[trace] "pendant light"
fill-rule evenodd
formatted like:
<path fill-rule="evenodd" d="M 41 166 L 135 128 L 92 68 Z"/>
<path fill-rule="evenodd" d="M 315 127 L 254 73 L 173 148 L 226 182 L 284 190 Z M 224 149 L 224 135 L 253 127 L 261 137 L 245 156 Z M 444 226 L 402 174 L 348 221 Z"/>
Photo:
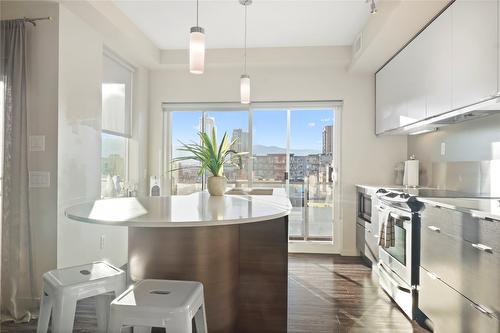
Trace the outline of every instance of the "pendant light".
<path fill-rule="evenodd" d="M 252 0 L 239 0 L 240 4 L 245 7 L 245 19 L 244 42 L 244 74 L 241 75 L 240 80 L 240 100 L 242 104 L 250 104 L 250 77 L 247 73 L 247 6 L 252 5 Z"/>
<path fill-rule="evenodd" d="M 370 3 L 370 13 L 372 14 L 376 14 L 377 12 L 376 3 L 375 5 L 375 0 L 371 0 Z M 368 3 L 369 0 L 367 0 Z"/>
<path fill-rule="evenodd" d="M 204 29 L 198 25 L 198 15 L 199 1 L 197 0 L 196 3 L 196 26 L 190 28 L 190 34 L 189 59 L 190 69 L 190 73 L 197 74 L 203 74 L 204 70 L 205 54 L 205 38 Z"/>

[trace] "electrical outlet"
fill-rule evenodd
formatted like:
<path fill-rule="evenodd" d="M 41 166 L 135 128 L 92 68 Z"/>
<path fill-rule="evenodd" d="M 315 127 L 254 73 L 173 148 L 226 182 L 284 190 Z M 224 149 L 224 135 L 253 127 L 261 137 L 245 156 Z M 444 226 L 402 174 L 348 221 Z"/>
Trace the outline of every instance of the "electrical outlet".
<path fill-rule="evenodd" d="M 34 136 L 29 136 L 29 142 L 30 152 L 44 152 L 45 150 L 45 136 L 43 135 L 32 135 Z"/>
<path fill-rule="evenodd" d="M 101 250 L 104 249 L 105 243 L 105 237 L 106 236 L 102 235 L 100 237 L 100 248 Z"/>
<path fill-rule="evenodd" d="M 443 142 L 441 143 L 440 152 L 441 156 L 444 156 L 446 153 L 446 146 L 445 142 Z"/>
<path fill-rule="evenodd" d="M 49 188 L 50 186 L 50 172 L 42 171 L 30 171 L 29 174 L 29 187 L 32 188 Z"/>

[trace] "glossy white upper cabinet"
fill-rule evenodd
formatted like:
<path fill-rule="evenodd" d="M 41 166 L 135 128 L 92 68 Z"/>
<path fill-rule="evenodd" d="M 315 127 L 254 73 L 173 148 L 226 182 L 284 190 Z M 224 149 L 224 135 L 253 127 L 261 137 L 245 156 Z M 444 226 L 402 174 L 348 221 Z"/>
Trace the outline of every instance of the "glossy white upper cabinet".
<path fill-rule="evenodd" d="M 451 6 L 452 22 L 452 102 L 453 109 L 464 107 L 493 97 L 497 93 L 498 57 L 498 32 L 497 28 L 498 2 L 494 0 L 458 0 Z"/>
<path fill-rule="evenodd" d="M 457 109 L 472 105 L 494 97 L 500 90 L 500 69 L 498 65 L 500 58 L 498 46 L 500 42 L 499 23 L 499 0 L 456 0 L 376 74 L 376 134 L 402 128 L 407 125 Z"/>
<path fill-rule="evenodd" d="M 412 124 L 426 117 L 426 83 L 427 79 L 426 62 L 428 58 L 425 56 L 428 52 L 427 41 L 422 35 L 419 35 L 401 52 L 405 66 L 404 70 L 402 72 L 405 77 L 403 82 L 405 94 L 404 99 L 406 102 L 406 113 L 398 115 L 399 119 L 399 127 Z"/>
<path fill-rule="evenodd" d="M 434 20 L 420 35 L 425 41 L 425 47 L 426 51 L 422 56 L 425 60 L 424 70 L 426 79 L 426 118 L 440 114 L 452 110 L 452 15 L 450 10 L 447 10 Z"/>
<path fill-rule="evenodd" d="M 378 134 L 388 130 L 396 125 L 396 123 L 392 123 L 394 119 L 394 111 L 396 103 L 395 100 L 396 97 L 394 91 L 397 80 L 395 68 L 397 64 L 397 61 L 392 61 L 386 65 L 383 69 L 378 72 L 376 78 L 376 133 Z"/>

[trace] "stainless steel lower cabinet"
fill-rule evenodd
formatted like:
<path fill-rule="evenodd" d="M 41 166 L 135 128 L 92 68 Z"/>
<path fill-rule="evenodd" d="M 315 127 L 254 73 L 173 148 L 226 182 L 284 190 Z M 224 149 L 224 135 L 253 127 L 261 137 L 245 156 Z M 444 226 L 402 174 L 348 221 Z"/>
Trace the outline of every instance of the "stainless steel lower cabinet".
<path fill-rule="evenodd" d="M 365 255 L 365 226 L 358 223 L 356 223 L 356 248 L 359 254 L 363 256 Z"/>
<path fill-rule="evenodd" d="M 500 332 L 500 322 L 496 315 L 486 308 L 469 300 L 442 281 L 438 276 L 420 267 L 419 309 L 433 322 L 434 328 L 434 332 L 441 333 L 453 332 L 454 333 L 496 333 Z M 492 281 L 492 283 L 498 283 L 498 281 Z"/>

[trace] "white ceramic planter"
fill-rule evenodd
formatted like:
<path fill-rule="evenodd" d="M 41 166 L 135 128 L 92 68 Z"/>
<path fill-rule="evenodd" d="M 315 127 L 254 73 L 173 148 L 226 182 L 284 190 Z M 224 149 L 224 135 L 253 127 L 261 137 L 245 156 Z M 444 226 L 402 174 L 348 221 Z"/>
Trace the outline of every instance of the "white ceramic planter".
<path fill-rule="evenodd" d="M 220 196 L 224 195 L 227 184 L 227 179 L 223 176 L 210 176 L 207 183 L 208 187 L 208 192 L 213 196 Z"/>

